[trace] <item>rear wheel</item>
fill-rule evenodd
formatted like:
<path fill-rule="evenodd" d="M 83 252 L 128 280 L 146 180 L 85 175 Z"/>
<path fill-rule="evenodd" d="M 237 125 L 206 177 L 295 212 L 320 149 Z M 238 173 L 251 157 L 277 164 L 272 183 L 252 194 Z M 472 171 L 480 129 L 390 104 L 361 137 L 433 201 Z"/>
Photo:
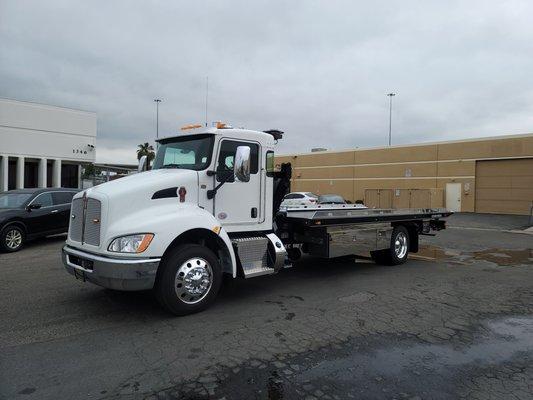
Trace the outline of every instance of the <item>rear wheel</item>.
<path fill-rule="evenodd" d="M 155 287 L 156 295 L 161 305 L 175 315 L 185 315 L 201 311 L 208 307 L 215 299 L 221 286 L 222 276 L 220 264 L 217 258 L 211 250 L 203 246 L 193 244 L 180 246 L 170 250 L 165 256 L 160 265 Z"/>
<path fill-rule="evenodd" d="M 23 247 L 25 240 L 25 234 L 22 228 L 16 225 L 9 225 L 2 229 L 0 233 L 0 249 L 6 252 L 15 252 L 19 250 Z"/>
<path fill-rule="evenodd" d="M 390 248 L 374 252 L 372 256 L 376 263 L 387 265 L 397 265 L 402 264 L 408 259 L 409 245 L 409 235 L 407 229 L 402 226 L 396 226 L 391 235 Z"/>

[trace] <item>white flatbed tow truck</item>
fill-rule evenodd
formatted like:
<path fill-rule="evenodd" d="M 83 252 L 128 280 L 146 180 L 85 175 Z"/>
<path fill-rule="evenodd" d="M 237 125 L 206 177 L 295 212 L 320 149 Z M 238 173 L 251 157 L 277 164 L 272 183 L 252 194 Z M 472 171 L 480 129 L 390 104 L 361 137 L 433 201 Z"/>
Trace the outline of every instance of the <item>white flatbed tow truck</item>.
<path fill-rule="evenodd" d="M 76 195 L 73 200 L 68 237 L 62 252 L 63 263 L 67 271 L 78 279 L 116 290 L 153 290 L 162 306 L 176 315 L 183 315 L 203 310 L 216 299 L 224 275 L 233 278 L 247 278 L 276 273 L 287 267 L 303 253 L 322 258 L 332 258 L 355 255 L 370 256 L 377 262 L 393 265 L 405 262 L 409 252 L 418 252 L 418 236 L 446 228 L 444 218 L 452 214 L 444 209 L 368 209 L 350 205 L 328 205 L 278 210 L 283 197 L 289 191 L 291 170 L 290 164 L 283 164 L 280 172 L 274 171 L 274 146 L 284 133 L 273 129 L 263 132 L 219 126 L 212 128 L 199 128 L 180 135 L 161 139 L 152 170 L 129 176 L 88 189 Z M 139 166 L 140 171 L 146 170 L 143 158 Z"/>

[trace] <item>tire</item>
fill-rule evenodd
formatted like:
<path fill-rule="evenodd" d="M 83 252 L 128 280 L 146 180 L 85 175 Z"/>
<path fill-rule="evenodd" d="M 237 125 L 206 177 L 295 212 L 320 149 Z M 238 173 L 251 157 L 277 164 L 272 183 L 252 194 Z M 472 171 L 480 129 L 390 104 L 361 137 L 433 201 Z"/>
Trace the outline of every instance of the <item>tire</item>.
<path fill-rule="evenodd" d="M 214 253 L 206 247 L 194 244 L 189 244 L 176 247 L 170 250 L 164 257 L 160 264 L 155 286 L 155 294 L 160 304 L 171 313 L 181 316 L 198 312 L 207 308 L 215 299 L 219 291 L 222 280 L 222 273 L 220 264 Z"/>
<path fill-rule="evenodd" d="M 25 240 L 25 232 L 20 226 L 16 225 L 9 225 L 0 230 L 0 249 L 4 252 L 15 252 L 20 250 L 24 246 Z"/>
<path fill-rule="evenodd" d="M 393 229 L 391 236 L 390 248 L 374 252 L 373 251 L 372 257 L 376 263 L 384 265 L 399 265 L 405 263 L 408 257 L 410 243 L 409 234 L 406 228 L 402 226 L 398 226 Z"/>

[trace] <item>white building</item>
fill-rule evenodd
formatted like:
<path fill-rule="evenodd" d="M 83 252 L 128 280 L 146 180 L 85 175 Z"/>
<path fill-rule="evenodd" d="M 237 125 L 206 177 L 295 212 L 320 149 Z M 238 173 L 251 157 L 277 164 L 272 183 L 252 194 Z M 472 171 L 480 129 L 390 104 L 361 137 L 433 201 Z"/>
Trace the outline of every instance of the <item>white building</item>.
<path fill-rule="evenodd" d="M 95 149 L 97 122 L 96 113 L 0 98 L 0 192 L 17 188 L 50 187 L 81 187 L 81 171 L 82 165 L 95 162 Z"/>

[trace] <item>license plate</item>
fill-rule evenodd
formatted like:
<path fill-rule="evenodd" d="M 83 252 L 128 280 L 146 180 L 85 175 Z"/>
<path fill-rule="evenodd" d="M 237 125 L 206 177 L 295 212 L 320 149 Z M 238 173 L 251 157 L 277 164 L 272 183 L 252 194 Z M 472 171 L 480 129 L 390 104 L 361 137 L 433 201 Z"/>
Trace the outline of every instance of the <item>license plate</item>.
<path fill-rule="evenodd" d="M 84 282 L 86 281 L 85 274 L 85 272 L 83 271 L 77 270 L 79 269 L 74 268 L 74 275 L 76 279 L 81 280 Z"/>

